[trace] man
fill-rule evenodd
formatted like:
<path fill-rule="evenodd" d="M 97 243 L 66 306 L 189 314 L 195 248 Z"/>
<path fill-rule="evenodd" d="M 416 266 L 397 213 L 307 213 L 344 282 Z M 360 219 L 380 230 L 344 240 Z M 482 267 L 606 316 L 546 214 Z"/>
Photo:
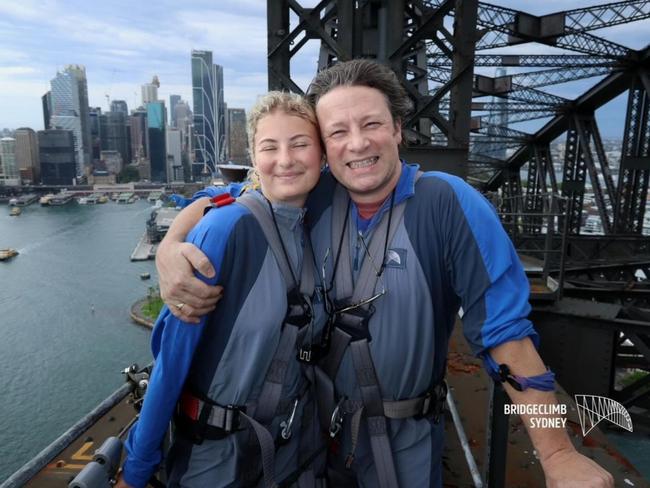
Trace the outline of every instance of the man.
<path fill-rule="evenodd" d="M 322 343 L 325 351 L 318 388 L 324 417 L 346 413 L 339 457 L 333 458 L 332 486 L 341 486 L 352 478 L 362 487 L 441 486 L 442 426 L 430 408 L 417 415 L 408 405 L 420 404 L 427 393 L 439 392 L 444 378 L 448 341 L 458 310 L 462 308 L 465 338 L 495 376 L 501 364 L 522 381 L 534 385 L 519 392 L 508 383 L 503 383 L 514 404 L 555 404 L 551 378 L 535 349 L 537 336 L 528 319 L 528 283 L 515 252 L 491 207 L 480 195 L 459 179 L 442 173 L 419 173 L 417 166 L 400 162 L 401 122 L 411 109 L 410 101 L 393 72 L 372 60 L 355 60 L 338 64 L 318 74 L 310 88 L 310 97 L 315 105 L 330 172 L 323 175 L 308 204 L 311 235 L 317 264 L 322 265 L 321 293 L 332 318 Z M 180 242 L 201 213 L 206 201 L 196 203 L 178 217 L 159 250 L 158 263 L 163 297 L 174 313 L 189 321 L 210 311 L 222 290 L 208 288 L 190 276 L 188 262 L 204 276 L 214 272 L 197 250 Z M 564 430 L 529 429 L 550 487 L 613 487 L 612 477 L 595 463 L 576 452 Z"/>

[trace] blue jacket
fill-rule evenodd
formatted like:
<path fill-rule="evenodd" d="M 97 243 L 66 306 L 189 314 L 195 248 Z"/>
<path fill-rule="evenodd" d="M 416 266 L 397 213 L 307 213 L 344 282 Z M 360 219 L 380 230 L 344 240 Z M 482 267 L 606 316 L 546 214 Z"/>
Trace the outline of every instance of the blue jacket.
<path fill-rule="evenodd" d="M 386 267 L 378 287 L 384 287 L 388 292 L 373 303 L 376 309 L 369 326 L 371 336 L 370 349 L 384 399 L 401 400 L 420 396 L 444 376 L 450 334 L 460 311 L 464 334 L 474 353 L 481 356 L 494 347 L 509 341 L 529 337 L 537 344 L 537 335 L 529 319 L 529 284 L 517 255 L 492 206 L 484 197 L 459 178 L 440 172 L 427 172 L 415 183 L 418 166 L 404 163 L 395 194 L 395 205 L 406 202 L 407 206 L 401 223 L 388 247 Z M 441 460 L 444 428 L 425 419 L 390 420 L 391 445 L 401 486 L 441 486 Z M 331 279 L 338 243 L 332 241 L 331 207 L 336 181 L 329 172 L 325 172 L 307 203 L 317 269 L 325 262 L 326 283 Z M 356 236 L 360 229 L 367 243 L 373 238 L 373 231 L 390 206 L 388 200 L 368 222 L 360 218 L 355 205 L 351 205 L 349 241 L 352 276 L 356 276 L 366 255 Z M 367 434 L 362 430 L 352 468 L 362 486 L 378 486 Z M 360 398 L 351 356 L 346 352 L 336 378 L 336 387 L 339 393 L 353 399 Z M 344 456 L 350 451 L 349 428 L 345 430 L 340 452 Z M 207 188 L 200 196 L 213 196 L 215 188 Z"/>
<path fill-rule="evenodd" d="M 124 466 L 124 481 L 137 488 L 144 487 L 161 460 L 161 445 L 182 389 L 187 386 L 206 395 L 220 405 L 247 405 L 256 400 L 279 340 L 283 320 L 287 309 L 286 284 L 273 254 L 256 219 L 246 207 L 236 203 L 209 212 L 188 235 L 187 240 L 196 245 L 207 255 L 217 272 L 213 279 L 198 276 L 210 285 L 221 284 L 227 289 L 215 312 L 201 319 L 200 325 L 187 324 L 174 317 L 165 306 L 156 322 L 152 337 L 152 347 L 155 363 L 139 420 L 131 430 L 126 444 L 127 456 Z M 181 482 L 197 486 L 234 486 L 237 478 L 237 457 L 248 438 L 245 430 L 221 440 L 205 441 L 197 447 L 179 438 L 176 442 L 166 462 L 171 486 Z M 279 228 L 296 276 L 300 276 L 303 252 L 302 209 L 275 206 L 275 213 Z M 276 472 L 278 479 L 295 469 L 298 457 L 298 434 L 294 433 L 291 442 L 281 448 L 276 457 Z M 303 378 L 297 361 L 293 361 L 288 370 L 283 394 L 285 398 L 294 398 L 302 387 Z M 271 433 L 275 436 L 281 419 L 276 416 Z M 300 408 L 294 426 L 300 426 Z"/>

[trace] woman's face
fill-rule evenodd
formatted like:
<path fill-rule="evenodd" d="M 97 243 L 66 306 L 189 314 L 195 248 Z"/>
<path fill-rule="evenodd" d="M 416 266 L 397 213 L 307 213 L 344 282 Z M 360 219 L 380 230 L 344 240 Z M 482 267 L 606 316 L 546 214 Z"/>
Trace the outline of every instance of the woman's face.
<path fill-rule="evenodd" d="M 307 195 L 315 186 L 319 178 L 322 161 L 322 152 L 318 133 L 315 126 L 309 121 L 294 115 L 290 115 L 281 110 L 276 110 L 258 120 L 254 142 L 254 165 L 257 170 L 263 194 L 273 203 L 284 203 L 299 207 L 304 205 Z"/>

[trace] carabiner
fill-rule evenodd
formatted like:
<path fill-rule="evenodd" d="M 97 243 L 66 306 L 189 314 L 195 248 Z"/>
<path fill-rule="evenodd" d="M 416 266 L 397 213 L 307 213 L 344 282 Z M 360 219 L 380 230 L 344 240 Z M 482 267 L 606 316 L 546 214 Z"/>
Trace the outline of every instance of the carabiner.
<path fill-rule="evenodd" d="M 335 438 L 341 430 L 343 421 L 344 419 L 341 410 L 342 405 L 346 398 L 342 397 L 339 401 L 332 413 L 330 423 L 329 432 L 330 438 Z"/>
<path fill-rule="evenodd" d="M 295 415 L 299 402 L 299 398 L 296 398 L 294 401 L 293 407 L 288 419 L 281 422 L 280 427 L 282 428 L 281 433 L 282 439 L 287 440 L 291 439 L 292 431 L 292 425 L 294 421 Z"/>

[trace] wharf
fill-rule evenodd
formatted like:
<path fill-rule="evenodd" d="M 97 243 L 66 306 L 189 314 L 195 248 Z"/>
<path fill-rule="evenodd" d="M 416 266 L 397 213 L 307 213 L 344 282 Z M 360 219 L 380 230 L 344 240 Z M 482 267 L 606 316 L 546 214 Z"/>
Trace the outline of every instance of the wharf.
<path fill-rule="evenodd" d="M 145 232 L 139 241 L 130 258 L 131 261 L 145 261 L 149 260 L 154 259 L 157 247 L 157 244 L 150 243 L 149 237 L 147 232 Z"/>

